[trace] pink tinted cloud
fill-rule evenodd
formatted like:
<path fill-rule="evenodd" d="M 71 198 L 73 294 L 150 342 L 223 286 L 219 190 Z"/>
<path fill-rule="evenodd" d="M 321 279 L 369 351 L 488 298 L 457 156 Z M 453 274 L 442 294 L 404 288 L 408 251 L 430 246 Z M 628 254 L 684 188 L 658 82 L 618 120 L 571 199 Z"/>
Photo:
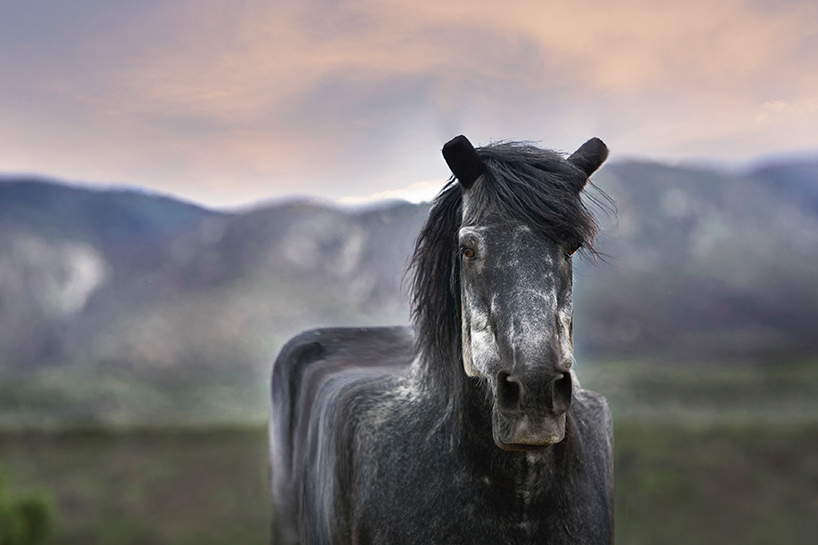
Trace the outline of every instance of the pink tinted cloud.
<path fill-rule="evenodd" d="M 605 138 L 616 153 L 672 158 L 695 157 L 738 159 L 794 147 L 818 147 L 817 112 L 802 105 L 815 103 L 818 86 L 818 14 L 812 2 L 789 2 L 773 5 L 739 0 L 671 2 L 581 0 L 573 2 L 400 2 L 196 2 L 179 0 L 144 7 L 79 2 L 57 14 L 19 10 L 13 14 L 33 38 L 0 38 L 0 116 L 0 171 L 37 171 L 71 178 L 136 183 L 213 204 L 232 204 L 297 192 L 336 198 L 392 190 L 447 174 L 437 150 L 448 137 L 464 131 L 476 142 L 507 138 L 541 139 L 546 146 L 572 149 L 592 134 Z M 780 103 L 800 108 L 800 115 L 764 105 Z"/>

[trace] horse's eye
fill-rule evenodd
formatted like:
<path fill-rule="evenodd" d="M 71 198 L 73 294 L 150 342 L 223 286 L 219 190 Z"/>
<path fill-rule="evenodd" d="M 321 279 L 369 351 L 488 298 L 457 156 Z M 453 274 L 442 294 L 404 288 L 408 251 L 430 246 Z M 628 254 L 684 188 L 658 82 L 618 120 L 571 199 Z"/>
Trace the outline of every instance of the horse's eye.
<path fill-rule="evenodd" d="M 461 251 L 461 255 L 466 259 L 472 259 L 476 256 L 476 252 L 471 248 L 462 248 Z"/>

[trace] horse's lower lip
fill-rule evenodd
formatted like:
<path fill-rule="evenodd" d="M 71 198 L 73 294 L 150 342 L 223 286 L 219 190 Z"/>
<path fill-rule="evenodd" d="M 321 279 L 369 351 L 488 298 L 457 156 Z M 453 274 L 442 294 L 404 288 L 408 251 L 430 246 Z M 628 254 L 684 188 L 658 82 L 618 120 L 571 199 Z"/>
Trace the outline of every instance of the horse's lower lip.
<path fill-rule="evenodd" d="M 564 439 L 566 415 L 541 414 L 524 412 L 517 416 L 510 417 L 494 409 L 492 419 L 492 432 L 495 445 L 504 450 L 527 451 L 539 451 L 544 450 Z"/>
<path fill-rule="evenodd" d="M 551 447 L 554 443 L 550 443 L 542 445 L 536 445 L 513 443 L 504 443 L 495 439 L 495 442 L 501 449 L 511 451 L 542 451 L 547 449 Z"/>

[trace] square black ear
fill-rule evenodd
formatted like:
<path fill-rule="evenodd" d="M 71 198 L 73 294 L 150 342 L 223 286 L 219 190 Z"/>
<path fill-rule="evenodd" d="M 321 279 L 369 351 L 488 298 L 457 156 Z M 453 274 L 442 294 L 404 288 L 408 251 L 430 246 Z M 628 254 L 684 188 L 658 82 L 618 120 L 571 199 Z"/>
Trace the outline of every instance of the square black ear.
<path fill-rule="evenodd" d="M 443 146 L 442 153 L 450 169 L 461 185 L 463 189 L 467 189 L 471 187 L 477 178 L 485 172 L 485 165 L 468 139 L 464 135 L 459 135 L 448 142 Z"/>

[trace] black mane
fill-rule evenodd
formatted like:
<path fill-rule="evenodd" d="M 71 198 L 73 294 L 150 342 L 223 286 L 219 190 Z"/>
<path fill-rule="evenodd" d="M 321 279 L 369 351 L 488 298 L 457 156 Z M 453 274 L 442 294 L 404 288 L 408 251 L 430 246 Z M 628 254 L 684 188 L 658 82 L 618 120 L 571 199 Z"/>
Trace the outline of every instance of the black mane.
<path fill-rule="evenodd" d="M 524 142 L 503 142 L 476 149 L 487 169 L 482 179 L 468 190 L 477 214 L 469 219 L 476 222 L 490 213 L 518 220 L 550 239 L 563 245 L 568 255 L 581 248 L 595 255 L 592 241 L 598 230 L 596 222 L 580 197 L 580 192 L 588 181 L 588 175 L 555 151 L 541 149 Z M 464 373 L 443 362 L 461 360 L 460 275 L 457 234 L 461 226 L 462 206 L 462 188 L 453 177 L 432 203 L 429 216 L 418 237 L 411 261 L 412 314 L 417 338 L 417 350 L 425 356 L 427 364 L 435 366 L 436 373 L 443 373 L 447 383 Z"/>
<path fill-rule="evenodd" d="M 273 539 L 277 545 L 309 543 L 443 543 L 461 545 L 546 542 L 554 545 L 613 544 L 613 429 L 610 409 L 604 397 L 581 387 L 569 371 L 568 329 L 563 315 L 571 309 L 570 263 L 559 256 L 583 246 L 590 251 L 596 225 L 579 197 L 590 176 L 607 157 L 607 146 L 593 137 L 567 158 L 524 143 L 503 143 L 475 149 L 462 134 L 444 145 L 444 159 L 461 178 L 451 179 L 434 202 L 415 246 L 411 272 L 415 328 L 337 328 L 306 331 L 286 342 L 275 362 L 271 379 L 270 462 L 274 512 Z M 473 261 L 476 267 L 461 265 L 458 237 L 461 224 L 477 227 L 472 235 L 486 259 Z M 472 338 L 474 372 L 464 370 L 461 343 L 464 332 Z M 494 340 L 485 326 L 468 320 L 485 312 Z M 461 308 L 461 280 L 470 306 Z M 518 262 L 512 275 L 505 264 Z"/>

